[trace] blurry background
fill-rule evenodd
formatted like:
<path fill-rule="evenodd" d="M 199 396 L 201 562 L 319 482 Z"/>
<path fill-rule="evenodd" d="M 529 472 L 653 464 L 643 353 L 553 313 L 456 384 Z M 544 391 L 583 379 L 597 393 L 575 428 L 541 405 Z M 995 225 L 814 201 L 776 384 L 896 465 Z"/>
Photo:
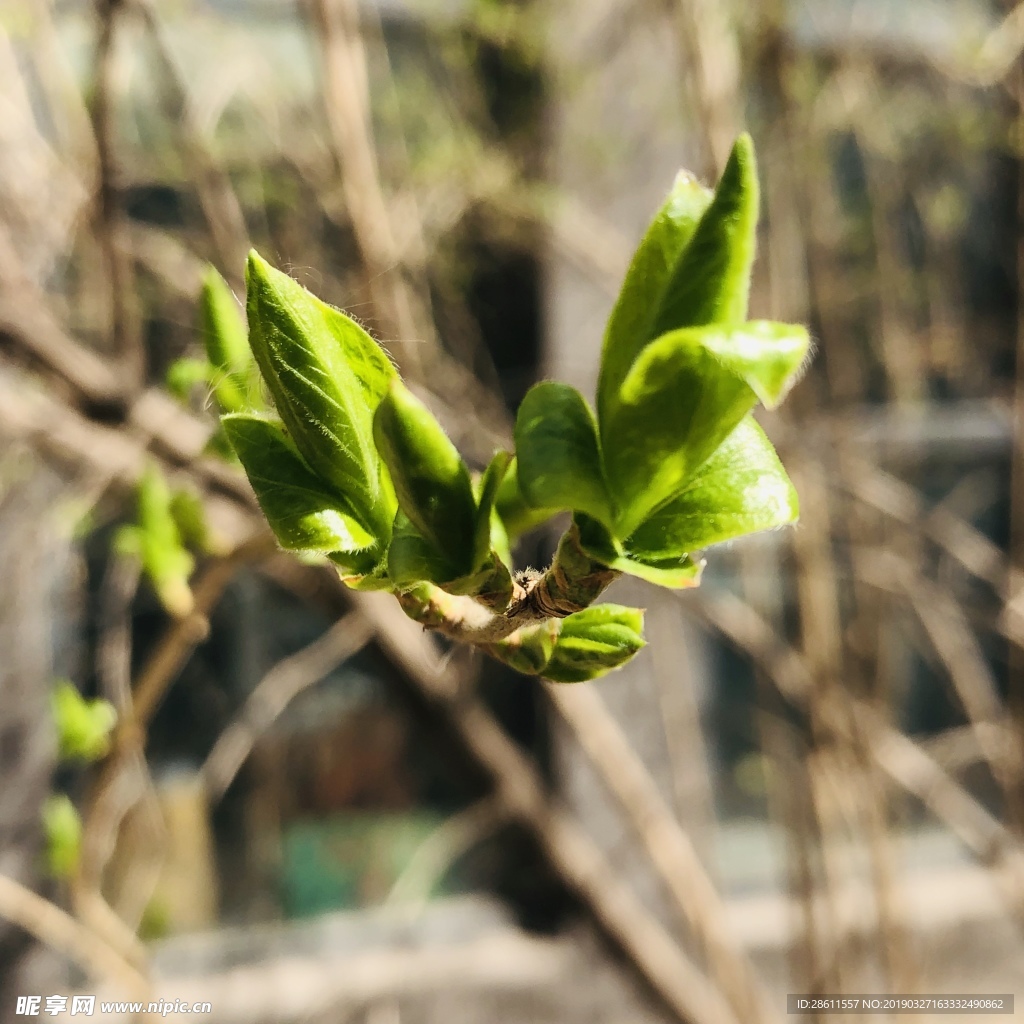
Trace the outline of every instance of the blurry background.
<path fill-rule="evenodd" d="M 1014 992 L 1024 970 L 1024 442 L 1024 8 L 981 0 L 560 0 L 0 0 L 0 877 L 0 1020 L 13 1019 L 16 995 L 105 991 L 212 1001 L 214 1021 L 508 1022 L 782 1021 L 786 992 Z M 461 651 L 443 650 L 388 602 L 344 591 L 328 571 L 269 552 L 241 474 L 205 448 L 215 419 L 202 386 L 178 401 L 164 386 L 174 361 L 201 353 L 195 305 L 208 261 L 240 292 L 249 245 L 376 332 L 476 469 L 507 439 L 517 404 L 531 383 L 548 375 L 593 393 L 603 326 L 633 248 L 680 166 L 713 183 L 737 132 L 746 128 L 758 147 L 764 209 L 751 315 L 810 324 L 818 356 L 781 412 L 762 417 L 802 495 L 800 526 L 712 552 L 701 590 L 678 595 L 620 580 L 611 596 L 648 607 L 650 646 L 626 669 L 587 687 L 552 689 Z M 146 464 L 201 498 L 217 542 L 193 575 L 194 611 L 173 618 L 116 540 Z M 105 761 L 58 764 L 49 694 L 57 677 L 118 706 L 122 724 Z M 41 808 L 52 793 L 68 794 L 82 819 L 81 848 L 61 878 L 48 866 Z M 520 564 L 546 564 L 558 533 L 539 533 L 520 546 Z"/>

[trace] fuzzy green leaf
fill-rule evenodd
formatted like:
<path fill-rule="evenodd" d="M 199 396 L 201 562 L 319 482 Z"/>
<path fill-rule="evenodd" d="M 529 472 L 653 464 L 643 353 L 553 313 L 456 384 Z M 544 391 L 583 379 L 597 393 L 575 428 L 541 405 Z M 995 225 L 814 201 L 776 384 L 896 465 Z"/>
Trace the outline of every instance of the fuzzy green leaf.
<path fill-rule="evenodd" d="M 632 551 L 650 559 L 665 558 L 697 550 L 750 533 L 774 528 L 794 522 L 799 514 L 797 494 L 772 445 L 755 420 L 748 416 L 693 475 L 681 493 L 653 513 L 625 544 Z"/>
<path fill-rule="evenodd" d="M 62 759 L 80 759 L 86 761 L 94 761 L 104 756 L 109 748 L 109 735 L 116 722 L 117 716 L 115 709 L 108 701 L 101 699 L 86 700 L 72 683 L 66 680 L 59 680 L 51 695 L 51 708 L 57 732 L 59 753 Z"/>
<path fill-rule="evenodd" d="M 615 540 L 602 524 L 579 513 L 574 518 L 579 531 L 580 546 L 588 556 L 612 569 L 642 579 L 655 585 L 673 589 L 685 589 L 698 586 L 704 562 L 695 562 L 688 555 L 649 559 L 628 550 Z"/>
<path fill-rule="evenodd" d="M 518 482 L 526 501 L 536 508 L 569 509 L 583 511 L 603 522 L 611 524 L 612 511 L 602 467 L 596 422 L 585 400 L 576 389 L 561 383 L 546 381 L 532 387 L 521 403 L 515 426 Z"/>
<path fill-rule="evenodd" d="M 472 571 L 477 511 L 469 472 L 457 450 L 427 408 L 396 378 L 378 407 L 374 423 L 374 435 L 378 449 L 391 475 L 400 508 L 422 536 L 431 542 L 446 562 L 458 567 L 458 576 Z"/>
<path fill-rule="evenodd" d="M 313 471 L 344 498 L 363 523 L 379 538 L 387 535 L 394 517 L 395 503 L 383 474 L 373 440 L 373 416 L 396 372 L 382 349 L 354 321 L 315 298 L 295 281 L 270 267 L 253 251 L 247 265 L 247 303 L 252 351 L 279 413 L 295 445 Z"/>
<path fill-rule="evenodd" d="M 551 658 L 541 674 L 554 682 L 581 682 L 599 677 L 625 664 L 646 645 L 643 635 L 643 610 L 610 604 L 601 603 L 564 618 Z"/>
<path fill-rule="evenodd" d="M 736 141 L 712 200 L 674 269 L 650 337 L 655 337 L 681 327 L 737 323 L 746 320 L 751 271 L 755 253 L 759 198 L 756 160 L 751 136 L 743 134 Z"/>
<path fill-rule="evenodd" d="M 655 325 L 676 267 L 713 195 L 688 172 L 680 172 L 665 202 L 654 217 L 634 255 L 605 331 L 597 398 L 599 419 L 603 420 L 609 413 L 609 402 L 641 349 L 655 336 Z"/>
<path fill-rule="evenodd" d="M 606 425 L 605 468 L 620 513 L 615 525 L 617 536 L 626 537 L 655 509 L 679 490 L 759 400 L 772 408 L 798 374 L 808 350 L 809 338 L 803 327 L 755 321 L 742 325 L 691 328 L 674 331 L 649 344 L 637 359 L 620 388 L 614 413 Z"/>
<path fill-rule="evenodd" d="M 222 418 L 225 431 L 244 468 L 266 518 L 282 547 L 292 550 L 353 553 L 378 551 L 381 547 L 372 532 L 360 522 L 355 512 L 338 494 L 328 490 L 321 478 L 311 470 L 278 421 L 251 414 L 231 414 Z"/>

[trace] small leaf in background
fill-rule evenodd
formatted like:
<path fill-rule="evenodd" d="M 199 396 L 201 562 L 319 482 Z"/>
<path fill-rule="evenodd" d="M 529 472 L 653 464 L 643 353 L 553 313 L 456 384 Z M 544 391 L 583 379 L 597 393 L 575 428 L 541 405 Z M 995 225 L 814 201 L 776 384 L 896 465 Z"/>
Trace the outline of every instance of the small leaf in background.
<path fill-rule="evenodd" d="M 397 373 L 384 352 L 360 326 L 343 314 L 322 303 L 291 278 L 273 269 L 253 251 L 247 264 L 247 304 L 252 352 L 292 441 L 312 470 L 345 499 L 361 521 L 377 536 L 387 536 L 396 512 L 386 486 L 382 482 L 380 464 L 373 438 L 373 414 Z"/>
<path fill-rule="evenodd" d="M 580 510 L 610 525 L 612 520 L 612 510 L 603 471 L 596 422 L 582 395 L 569 385 L 546 381 L 532 387 L 520 404 L 515 427 L 518 482 L 524 497 L 533 507 Z"/>
<path fill-rule="evenodd" d="M 496 502 L 496 509 L 509 541 L 511 543 L 530 530 L 544 523 L 559 512 L 558 508 L 533 508 L 522 493 L 518 478 L 518 460 L 514 457 L 499 486 Z"/>
<path fill-rule="evenodd" d="M 174 361 L 168 369 L 165 380 L 168 390 L 180 400 L 185 401 L 194 387 L 201 383 L 205 385 L 209 382 L 210 374 L 210 364 L 205 360 L 186 357 Z"/>
<path fill-rule="evenodd" d="M 282 547 L 291 550 L 352 553 L 375 551 L 370 560 L 375 561 L 383 547 L 369 530 L 361 524 L 342 497 L 328 491 L 324 483 L 309 467 L 277 421 L 252 414 L 233 414 L 222 417 L 224 429 L 246 472 L 263 512 Z"/>
<path fill-rule="evenodd" d="M 252 406 L 251 389 L 253 356 L 249 346 L 246 326 L 240 306 L 224 280 L 211 266 L 205 275 L 200 300 L 200 329 L 209 363 L 209 380 L 221 412 L 238 412 Z"/>
<path fill-rule="evenodd" d="M 116 723 L 116 711 L 110 703 L 102 699 L 86 700 L 72 683 L 66 680 L 58 680 L 51 695 L 51 708 L 57 733 L 59 755 L 63 759 L 99 760 L 108 752 L 111 731 Z"/>
<path fill-rule="evenodd" d="M 50 873 L 56 878 L 67 878 L 73 875 L 79 863 L 81 847 L 82 829 L 81 821 L 77 811 L 69 798 L 61 793 L 49 796 L 43 805 L 42 815 L 46 846 L 47 861 Z"/>
<path fill-rule="evenodd" d="M 609 414 L 608 404 L 641 349 L 655 336 L 655 323 L 673 273 L 703 214 L 711 201 L 713 193 L 687 172 L 680 172 L 665 202 L 654 217 L 634 255 L 605 331 L 598 388 L 598 417 L 601 421 Z"/>
<path fill-rule="evenodd" d="M 434 546 L 446 562 L 458 568 L 457 576 L 472 572 L 473 552 L 477 510 L 469 472 L 457 450 L 428 409 L 395 378 L 377 409 L 374 424 L 374 435 L 379 452 L 389 471 L 400 507 L 417 531 Z"/>
<path fill-rule="evenodd" d="M 144 471 L 137 486 L 137 517 L 133 530 L 123 533 L 118 542 L 121 547 L 133 546 L 141 562 L 142 568 L 166 610 L 177 617 L 188 614 L 194 604 L 188 580 L 194 566 L 194 559 L 183 546 L 181 536 L 171 510 L 171 493 L 163 474 L 155 464 L 150 464 Z"/>
<path fill-rule="evenodd" d="M 696 562 L 687 555 L 647 559 L 641 554 L 635 554 L 627 550 L 613 538 L 604 525 L 581 514 L 574 516 L 579 532 L 580 546 L 589 557 L 619 572 L 639 578 L 656 585 L 671 589 L 688 589 L 699 585 L 704 562 Z"/>
<path fill-rule="evenodd" d="M 702 217 L 673 273 L 651 334 L 653 338 L 677 328 L 717 323 L 730 324 L 746 320 L 751 271 L 755 254 L 759 199 L 756 160 L 751 136 L 743 134 L 736 141 L 712 200 Z"/>
<path fill-rule="evenodd" d="M 747 416 L 698 470 L 679 494 L 653 513 L 625 544 L 630 550 L 651 558 L 663 558 L 700 549 L 750 533 L 771 529 L 794 522 L 799 514 L 797 494 L 771 443 L 754 419 Z"/>
<path fill-rule="evenodd" d="M 206 353 L 210 364 L 221 371 L 234 374 L 246 374 L 253 359 L 247 337 L 247 330 L 240 305 L 219 273 L 209 266 L 204 276 L 200 300 L 200 328 Z"/>
<path fill-rule="evenodd" d="M 648 345 L 638 358 L 621 386 L 614 413 L 606 425 L 605 469 L 620 512 L 615 525 L 618 537 L 628 536 L 656 508 L 675 494 L 759 400 L 774 406 L 801 369 L 810 341 L 803 327 L 754 321 L 748 324 L 683 329 L 671 332 Z"/>
<path fill-rule="evenodd" d="M 553 682 L 581 682 L 596 678 L 620 667 L 633 658 L 646 644 L 643 635 L 643 610 L 610 604 L 600 604 L 577 612 L 564 619 L 551 657 L 542 674 Z"/>
<path fill-rule="evenodd" d="M 170 509 L 183 541 L 187 546 L 200 553 L 212 555 L 225 555 L 228 545 L 211 530 L 201 496 L 189 487 L 174 490 L 172 495 Z"/>

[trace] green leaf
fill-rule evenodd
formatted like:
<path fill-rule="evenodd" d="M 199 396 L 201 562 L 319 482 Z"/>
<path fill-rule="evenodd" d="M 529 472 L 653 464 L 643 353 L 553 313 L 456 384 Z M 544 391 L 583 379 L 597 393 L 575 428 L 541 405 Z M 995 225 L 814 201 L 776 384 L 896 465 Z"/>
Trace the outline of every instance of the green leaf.
<path fill-rule="evenodd" d="M 569 385 L 546 381 L 532 387 L 521 403 L 515 425 L 518 483 L 527 502 L 537 508 L 569 509 L 583 511 L 605 523 L 612 523 L 612 508 L 604 478 L 595 419 L 581 394 Z"/>
<path fill-rule="evenodd" d="M 493 546 L 492 542 L 494 511 L 499 489 L 512 460 L 512 455 L 505 451 L 498 451 L 492 458 L 480 480 L 473 549 L 473 572 L 480 570 L 488 560 Z M 505 554 L 503 560 L 507 561 L 507 536 L 504 540 Z"/>
<path fill-rule="evenodd" d="M 278 421 L 252 414 L 232 414 L 221 417 L 224 429 L 247 474 L 263 513 L 282 547 L 290 550 L 353 553 L 367 552 L 374 561 L 382 545 L 342 497 L 327 488 L 320 477 L 312 471 Z"/>
<path fill-rule="evenodd" d="M 408 587 L 426 581 L 440 585 L 458 578 L 465 572 L 465 563 L 448 558 L 435 544 L 421 534 L 403 510 L 398 510 L 387 555 L 388 576 L 397 587 Z"/>
<path fill-rule="evenodd" d="M 394 500 L 380 465 L 373 439 L 373 414 L 397 373 L 381 348 L 352 320 L 318 300 L 291 278 L 273 269 L 252 251 L 247 268 L 247 303 L 252 351 L 295 446 L 313 471 L 347 501 L 359 519 L 377 536 L 386 537 L 396 512 Z"/>
<path fill-rule="evenodd" d="M 674 269 L 650 336 L 655 337 L 680 327 L 737 323 L 746 320 L 751 271 L 755 254 L 759 199 L 756 159 L 750 135 L 742 134 L 735 143 L 713 198 Z"/>
<path fill-rule="evenodd" d="M 674 331 L 649 344 L 638 358 L 621 386 L 613 415 L 606 424 L 605 469 L 620 513 L 615 525 L 617 536 L 626 537 L 656 508 L 678 491 L 759 400 L 774 407 L 797 375 L 808 351 L 809 339 L 804 328 L 760 321 L 740 325 L 691 328 Z"/>
<path fill-rule="evenodd" d="M 698 586 L 704 562 L 695 562 L 687 555 L 648 559 L 625 549 L 601 523 L 577 513 L 575 520 L 579 531 L 580 545 L 588 556 L 612 569 L 642 579 L 655 585 L 673 589 L 684 589 Z"/>
<path fill-rule="evenodd" d="M 604 338 L 597 398 L 599 420 L 603 420 L 609 413 L 609 403 L 639 352 L 655 335 L 655 324 L 676 266 L 714 194 L 687 172 L 680 172 L 665 202 L 654 217 L 634 255 L 606 329 Z"/>
<path fill-rule="evenodd" d="M 165 380 L 167 388 L 174 396 L 183 401 L 188 398 L 190 392 L 198 383 L 207 384 L 210 377 L 210 365 L 207 360 L 186 357 L 176 360 L 168 369 Z"/>
<path fill-rule="evenodd" d="M 513 542 L 526 532 L 542 524 L 559 512 L 558 508 L 533 508 L 523 495 L 518 478 L 518 461 L 514 457 L 499 487 L 496 503 L 496 508 L 509 541 Z"/>
<path fill-rule="evenodd" d="M 472 571 L 477 511 L 469 472 L 457 450 L 427 408 L 396 378 L 378 407 L 374 423 L 374 438 L 394 484 L 399 506 L 420 534 L 431 542 L 446 562 L 458 567 L 458 576 Z"/>
<path fill-rule="evenodd" d="M 47 865 L 52 876 L 56 878 L 69 878 L 75 873 L 80 859 L 82 834 L 82 826 L 80 817 L 69 797 L 63 794 L 55 794 L 47 798 L 42 807 L 43 828 L 46 840 Z"/>
<path fill-rule="evenodd" d="M 226 283 L 213 267 L 209 267 L 204 277 L 199 310 L 200 329 L 209 363 L 207 378 L 212 387 L 221 412 L 240 412 L 249 406 L 250 377 L 253 359 L 248 340 L 246 326 L 238 303 Z"/>
<path fill-rule="evenodd" d="M 66 680 L 59 680 L 51 695 L 51 708 L 57 732 L 59 754 L 62 759 L 79 759 L 90 762 L 100 759 L 108 752 L 110 733 L 117 720 L 116 711 L 110 703 L 102 699 L 86 700 L 72 683 Z"/>
<path fill-rule="evenodd" d="M 244 374 L 248 372 L 252 357 L 247 337 L 247 331 L 240 306 L 225 281 L 213 267 L 209 267 L 204 275 L 200 301 L 200 327 L 208 360 L 213 367 L 230 374 Z"/>
<path fill-rule="evenodd" d="M 562 620 L 550 619 L 537 625 L 521 628 L 507 639 L 488 646 L 487 651 L 494 657 L 517 671 L 526 675 L 542 675 L 550 660 L 562 625 Z"/>
<path fill-rule="evenodd" d="M 573 683 L 597 678 L 623 665 L 634 657 L 646 644 L 643 635 L 643 610 L 610 604 L 601 604 L 582 610 L 564 619 L 551 658 L 542 674 L 551 681 Z"/>
<path fill-rule="evenodd" d="M 194 550 L 207 554 L 223 554 L 227 551 L 224 543 L 211 531 L 201 496 L 191 489 L 183 488 L 174 491 L 171 498 L 170 510 L 183 542 Z"/>
<path fill-rule="evenodd" d="M 797 494 L 771 443 L 753 418 L 747 417 L 696 472 L 680 493 L 652 514 L 625 543 L 632 553 L 641 553 L 646 558 L 664 558 L 697 550 L 753 532 L 775 528 L 794 522 L 799 514 Z"/>
<path fill-rule="evenodd" d="M 137 518 L 134 532 L 123 535 L 122 544 L 131 538 L 143 570 L 165 608 L 173 615 L 180 617 L 191 612 L 193 600 L 188 580 L 194 566 L 194 559 L 185 549 L 171 509 L 171 493 L 163 474 L 155 464 L 149 464 L 141 475 L 137 488 Z"/>

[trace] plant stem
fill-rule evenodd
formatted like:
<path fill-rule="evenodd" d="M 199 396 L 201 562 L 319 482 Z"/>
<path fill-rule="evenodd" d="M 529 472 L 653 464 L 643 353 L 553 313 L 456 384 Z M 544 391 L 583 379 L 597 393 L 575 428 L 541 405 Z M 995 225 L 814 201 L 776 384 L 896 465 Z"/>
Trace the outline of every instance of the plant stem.
<path fill-rule="evenodd" d="M 577 528 L 574 523 L 562 537 L 551 565 L 544 573 L 532 579 L 515 582 L 513 596 L 506 609 L 499 613 L 490 612 L 472 597 L 450 595 L 437 585 L 427 584 L 396 596 L 407 615 L 427 628 L 435 630 L 456 641 L 476 645 L 485 645 L 509 638 L 519 629 L 552 618 L 564 618 L 589 606 L 618 575 L 617 571 L 591 559 L 582 549 Z"/>

